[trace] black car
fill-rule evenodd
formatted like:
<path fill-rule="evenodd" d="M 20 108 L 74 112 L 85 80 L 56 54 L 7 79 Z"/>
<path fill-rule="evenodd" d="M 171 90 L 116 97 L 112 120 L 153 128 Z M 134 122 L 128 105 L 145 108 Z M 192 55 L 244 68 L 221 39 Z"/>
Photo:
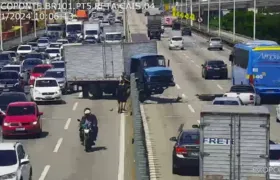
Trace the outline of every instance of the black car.
<path fill-rule="evenodd" d="M 26 93 L 18 92 L 2 92 L 4 93 L 0 94 L 0 125 L 2 125 L 3 120 L 4 116 L 3 112 L 5 113 L 6 110 L 9 104 L 13 102 L 27 102 L 29 101 L 26 95 L 24 94 Z"/>
<path fill-rule="evenodd" d="M 54 68 L 65 68 L 65 62 L 63 61 L 52 61 L 51 64 L 53 67 Z"/>
<path fill-rule="evenodd" d="M 215 78 L 217 77 L 223 79 L 228 79 L 228 73 L 227 64 L 223 63 L 225 62 L 221 60 L 209 60 L 200 66 L 202 66 L 202 76 L 204 79 Z"/>
<path fill-rule="evenodd" d="M 172 28 L 172 30 L 181 30 L 181 23 L 178 21 L 173 21 Z"/>
<path fill-rule="evenodd" d="M 36 65 L 43 64 L 44 64 L 43 60 L 36 58 L 27 58 L 29 59 L 25 59 L 22 64 L 22 68 L 23 72 L 27 72 L 32 70 L 34 66 L 35 67 Z"/>
<path fill-rule="evenodd" d="M 3 52 L 1 53 L 0 54 L 0 68 L 1 70 L 3 66 L 4 68 L 4 66 L 13 62 L 13 58 L 11 57 L 10 53 Z"/>
<path fill-rule="evenodd" d="M 192 32 L 190 27 L 183 27 L 181 30 L 181 36 L 186 36 L 184 35 L 191 36 L 192 36 Z"/>
<path fill-rule="evenodd" d="M 84 42 L 82 43 L 87 44 L 93 44 L 97 43 L 97 41 L 95 37 L 93 36 L 87 36 L 84 40 Z"/>
<path fill-rule="evenodd" d="M 43 53 L 30 53 L 26 55 L 25 58 L 26 59 L 30 59 L 37 58 L 35 59 L 45 60 L 45 57 Z"/>
<path fill-rule="evenodd" d="M 171 141 L 175 142 L 175 144 L 173 148 L 172 157 L 173 160 L 172 167 L 173 174 L 178 174 L 182 169 L 187 170 L 187 168 L 193 167 L 195 168 L 199 168 L 199 141 L 200 139 L 199 134 L 199 130 L 197 129 L 193 129 L 191 130 L 182 130 L 180 131 L 178 136 L 170 138 Z"/>
<path fill-rule="evenodd" d="M 22 78 L 17 71 L 1 71 L 0 74 L 0 92 L 7 92 L 14 91 L 23 92 L 24 90 L 24 85 L 22 79 Z"/>

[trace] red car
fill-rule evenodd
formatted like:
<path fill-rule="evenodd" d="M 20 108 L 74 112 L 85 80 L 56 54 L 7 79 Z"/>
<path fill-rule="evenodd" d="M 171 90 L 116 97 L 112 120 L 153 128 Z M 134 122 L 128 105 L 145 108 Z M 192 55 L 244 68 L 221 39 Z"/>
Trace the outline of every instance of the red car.
<path fill-rule="evenodd" d="M 48 69 L 52 68 L 52 65 L 48 64 L 41 64 L 37 65 L 33 68 L 31 73 L 30 74 L 29 84 L 32 85 L 34 85 L 35 79 L 39 77 L 43 76 L 43 75 Z"/>
<path fill-rule="evenodd" d="M 37 137 L 40 137 L 42 132 L 42 124 L 41 117 L 43 113 L 39 111 L 37 104 L 34 102 L 13 102 L 8 105 L 2 126 L 2 132 L 3 138 L 7 138 L 8 136 L 25 135 L 33 135 Z"/>

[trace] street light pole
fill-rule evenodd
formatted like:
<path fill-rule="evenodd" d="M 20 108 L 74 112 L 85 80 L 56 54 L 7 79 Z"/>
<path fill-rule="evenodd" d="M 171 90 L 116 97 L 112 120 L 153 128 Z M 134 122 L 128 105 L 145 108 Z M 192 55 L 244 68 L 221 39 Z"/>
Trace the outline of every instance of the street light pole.
<path fill-rule="evenodd" d="M 210 0 L 208 0 L 208 11 L 207 24 L 207 32 L 211 31 L 210 30 L 210 21 L 209 23 L 210 19 Z"/>
<path fill-rule="evenodd" d="M 237 1 L 233 0 L 233 41 L 235 41 L 236 37 L 235 32 L 236 34 L 236 26 L 235 28 L 236 25 L 236 21 L 235 23 L 236 19 L 236 2 Z"/>
<path fill-rule="evenodd" d="M 180 7 L 180 11 L 182 14 L 183 10 L 183 5 L 182 7 L 183 3 L 183 0 L 181 0 Z M 183 18 L 181 16 L 181 25 L 182 23 Z"/>
<path fill-rule="evenodd" d="M 201 2 L 200 1 L 202 0 L 199 0 L 199 4 L 198 8 L 199 10 L 198 14 L 199 18 L 198 16 L 199 20 L 201 18 Z M 199 21 L 199 29 L 200 31 L 200 26 L 201 22 Z"/>
<path fill-rule="evenodd" d="M 219 0 L 219 30 L 218 33 L 219 31 L 219 36 L 221 36 L 221 0 Z"/>
<path fill-rule="evenodd" d="M 256 12 L 257 14 L 256 10 L 257 12 L 256 5 L 256 0 L 254 0 L 254 15 L 253 22 L 254 20 L 253 25 L 253 40 L 257 39 L 256 38 Z"/>
<path fill-rule="evenodd" d="M 192 0 L 190 0 L 190 15 L 191 17 L 193 13 Z M 191 26 L 193 26 L 193 20 L 191 18 Z"/>
<path fill-rule="evenodd" d="M 48 0 L 44 0 L 44 8 L 45 20 L 44 18 L 45 22 L 45 30 L 47 30 L 47 14 L 46 3 L 47 5 L 46 1 Z"/>
<path fill-rule="evenodd" d="M 20 42 L 23 43 L 22 32 L 22 27 L 23 29 L 22 24 L 22 19 L 21 17 L 19 21 L 20 25 Z M 20 0 L 19 1 L 19 13 L 21 16 L 21 7 Z"/>
<path fill-rule="evenodd" d="M 0 36 L 1 40 L 0 44 L 1 48 L 0 46 L 1 51 L 3 51 L 3 42 L 2 29 L 2 12 L 0 7 L 0 27 L 1 25 L 0 30 Z"/>
<path fill-rule="evenodd" d="M 186 14 L 188 14 L 188 2 L 187 1 L 189 0 L 186 0 Z M 186 19 L 186 23 L 188 23 L 188 19 Z"/>

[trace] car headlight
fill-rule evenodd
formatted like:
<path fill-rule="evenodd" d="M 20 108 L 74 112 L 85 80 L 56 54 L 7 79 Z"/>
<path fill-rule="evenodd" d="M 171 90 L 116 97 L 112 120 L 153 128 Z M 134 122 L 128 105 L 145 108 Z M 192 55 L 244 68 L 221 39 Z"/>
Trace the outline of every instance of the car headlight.
<path fill-rule="evenodd" d="M 12 173 L 8 174 L 5 175 L 1 176 L 0 175 L 0 180 L 8 180 L 16 177 L 16 173 Z"/>
<path fill-rule="evenodd" d="M 30 80 L 34 80 L 36 78 L 34 76 L 30 76 Z"/>
<path fill-rule="evenodd" d="M 37 125 L 38 121 L 35 121 L 31 124 L 36 125 Z"/>
<path fill-rule="evenodd" d="M 10 124 L 6 122 L 5 123 L 4 121 L 3 126 L 9 126 Z"/>
<path fill-rule="evenodd" d="M 35 93 L 40 94 L 41 94 L 40 91 L 36 90 L 35 89 Z"/>

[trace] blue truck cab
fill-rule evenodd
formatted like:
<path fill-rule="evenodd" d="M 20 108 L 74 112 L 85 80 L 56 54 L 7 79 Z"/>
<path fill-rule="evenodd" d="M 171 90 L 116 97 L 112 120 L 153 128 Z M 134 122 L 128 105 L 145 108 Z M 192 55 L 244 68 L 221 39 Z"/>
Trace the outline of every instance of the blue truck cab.
<path fill-rule="evenodd" d="M 172 70 L 169 68 L 170 60 L 166 64 L 166 60 L 163 55 L 153 54 L 139 54 L 131 57 L 131 63 L 130 72 L 135 74 L 136 79 L 138 88 L 140 93 L 145 94 L 146 98 L 153 94 L 161 94 L 169 87 L 175 86 Z"/>

